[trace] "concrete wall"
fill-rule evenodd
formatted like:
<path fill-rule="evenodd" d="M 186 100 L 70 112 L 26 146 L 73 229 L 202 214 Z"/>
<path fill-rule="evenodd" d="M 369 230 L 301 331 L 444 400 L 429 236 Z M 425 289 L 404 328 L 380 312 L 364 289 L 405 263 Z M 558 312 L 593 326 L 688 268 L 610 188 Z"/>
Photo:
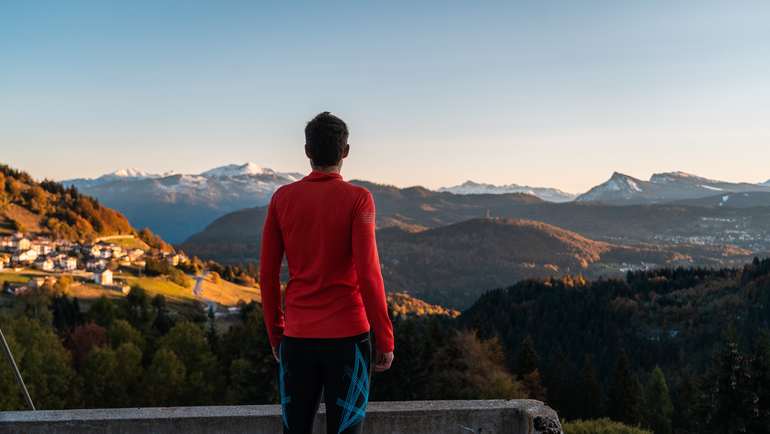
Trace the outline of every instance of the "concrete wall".
<path fill-rule="evenodd" d="M 75 433 L 142 434 L 254 433 L 274 434 L 282 432 L 279 405 L 236 406 L 104 409 L 25 412 L 0 412 L 0 434 L 68 434 Z M 369 404 L 364 432 L 368 434 L 504 434 L 563 434 L 555 411 L 537 400 L 488 400 L 484 401 L 431 401 L 373 402 Z M 314 434 L 324 433 L 323 405 L 317 419 Z"/>

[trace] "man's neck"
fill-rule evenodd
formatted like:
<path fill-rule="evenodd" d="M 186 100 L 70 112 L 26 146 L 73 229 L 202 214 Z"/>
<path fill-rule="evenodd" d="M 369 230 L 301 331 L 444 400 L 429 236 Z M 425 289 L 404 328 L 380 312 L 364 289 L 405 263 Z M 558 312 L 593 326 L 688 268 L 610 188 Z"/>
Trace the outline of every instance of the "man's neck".
<path fill-rule="evenodd" d="M 327 166 L 319 166 L 311 165 L 312 170 L 319 172 L 326 173 L 328 174 L 335 173 L 339 174 L 341 171 L 341 165 Z"/>

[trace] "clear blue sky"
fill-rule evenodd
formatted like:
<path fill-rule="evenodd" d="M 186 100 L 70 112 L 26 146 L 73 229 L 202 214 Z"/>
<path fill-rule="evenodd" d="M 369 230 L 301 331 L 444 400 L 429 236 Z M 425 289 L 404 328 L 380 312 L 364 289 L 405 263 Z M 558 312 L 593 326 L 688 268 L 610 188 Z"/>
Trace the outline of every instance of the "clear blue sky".
<path fill-rule="evenodd" d="M 346 178 L 362 178 L 404 186 L 418 184 L 434 187 L 470 180 L 555 186 L 575 193 L 607 179 L 614 169 L 644 178 L 657 171 L 682 170 L 727 180 L 765 181 L 770 172 L 770 1 L 633 1 L 375 2 L 147 1 L 0 1 L 0 159 L 38 177 L 63 178 L 98 175 L 124 166 L 157 171 L 197 172 L 220 164 L 250 161 L 279 170 L 306 171 L 302 127 L 314 113 L 328 109 L 349 121 L 352 151 L 344 170 Z"/>

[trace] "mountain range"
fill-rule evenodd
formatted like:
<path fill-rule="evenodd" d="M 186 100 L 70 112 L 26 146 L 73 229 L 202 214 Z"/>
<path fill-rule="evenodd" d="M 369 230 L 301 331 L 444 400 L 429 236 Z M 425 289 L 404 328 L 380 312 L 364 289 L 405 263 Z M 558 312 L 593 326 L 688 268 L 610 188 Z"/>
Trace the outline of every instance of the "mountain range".
<path fill-rule="evenodd" d="M 303 175 L 296 173 L 282 173 L 250 163 L 239 165 L 233 164 L 215 168 L 198 174 L 183 174 L 175 173 L 153 174 L 134 169 L 124 169 L 92 179 L 72 179 L 61 182 L 67 186 L 73 186 L 83 193 L 97 198 L 106 205 L 120 211 L 137 227 L 148 227 L 170 242 L 181 242 L 192 234 L 203 229 L 211 221 L 231 211 L 266 204 L 275 190 L 280 186 L 300 179 Z"/>
<path fill-rule="evenodd" d="M 615 172 L 609 180 L 578 196 L 553 188 L 524 186 L 513 184 L 499 186 L 468 181 L 459 185 L 431 190 L 420 186 L 399 188 L 361 180 L 353 182 L 376 191 L 382 226 L 399 226 L 412 230 L 420 230 L 487 215 L 529 218 L 512 212 L 513 208 L 546 208 L 550 205 L 571 203 L 617 205 L 669 204 L 711 207 L 747 207 L 770 206 L 770 197 L 762 193 L 770 193 L 770 182 L 758 184 L 719 181 L 679 172 L 658 173 L 646 181 Z M 135 226 L 150 228 L 171 242 L 179 243 L 202 230 L 215 219 L 233 211 L 265 205 L 279 186 L 301 179 L 301 173 L 279 172 L 251 163 L 222 166 L 196 174 L 165 173 L 154 174 L 135 169 L 125 169 L 91 179 L 75 179 L 63 181 L 126 215 Z M 731 200 L 724 196 L 747 193 Z"/>
<path fill-rule="evenodd" d="M 493 194 L 522 193 L 532 195 L 549 202 L 565 202 L 573 200 L 577 197 L 575 194 L 565 192 L 555 188 L 523 186 L 516 184 L 500 185 L 500 186 L 484 183 L 479 183 L 469 180 L 459 185 L 439 188 L 438 191 L 459 194 Z"/>
<path fill-rule="evenodd" d="M 587 202 L 599 202 L 613 204 L 663 203 L 689 199 L 696 199 L 720 194 L 754 192 L 770 192 L 770 184 L 735 183 L 710 179 L 682 172 L 673 172 L 653 174 L 648 182 L 621 173 L 615 172 L 609 180 L 591 189 L 587 192 L 577 197 L 576 201 Z M 770 206 L 770 201 L 764 203 Z"/>

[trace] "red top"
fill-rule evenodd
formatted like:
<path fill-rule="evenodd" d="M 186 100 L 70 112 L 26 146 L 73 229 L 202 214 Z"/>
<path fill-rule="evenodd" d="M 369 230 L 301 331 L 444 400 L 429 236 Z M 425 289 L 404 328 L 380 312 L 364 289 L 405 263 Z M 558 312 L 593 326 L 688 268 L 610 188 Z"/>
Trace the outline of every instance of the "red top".
<path fill-rule="evenodd" d="M 265 323 L 272 347 L 276 347 L 283 336 L 310 338 L 334 338 L 354 336 L 369 331 L 372 322 L 378 351 L 393 352 L 394 344 L 392 325 L 388 313 L 375 236 L 375 206 L 371 193 L 367 190 L 344 181 L 339 174 L 314 171 L 301 180 L 279 188 L 272 197 L 265 222 L 261 248 L 260 267 L 260 284 Z M 287 258 L 290 276 L 285 293 L 285 315 L 281 308 L 280 269 L 284 251 Z"/>

